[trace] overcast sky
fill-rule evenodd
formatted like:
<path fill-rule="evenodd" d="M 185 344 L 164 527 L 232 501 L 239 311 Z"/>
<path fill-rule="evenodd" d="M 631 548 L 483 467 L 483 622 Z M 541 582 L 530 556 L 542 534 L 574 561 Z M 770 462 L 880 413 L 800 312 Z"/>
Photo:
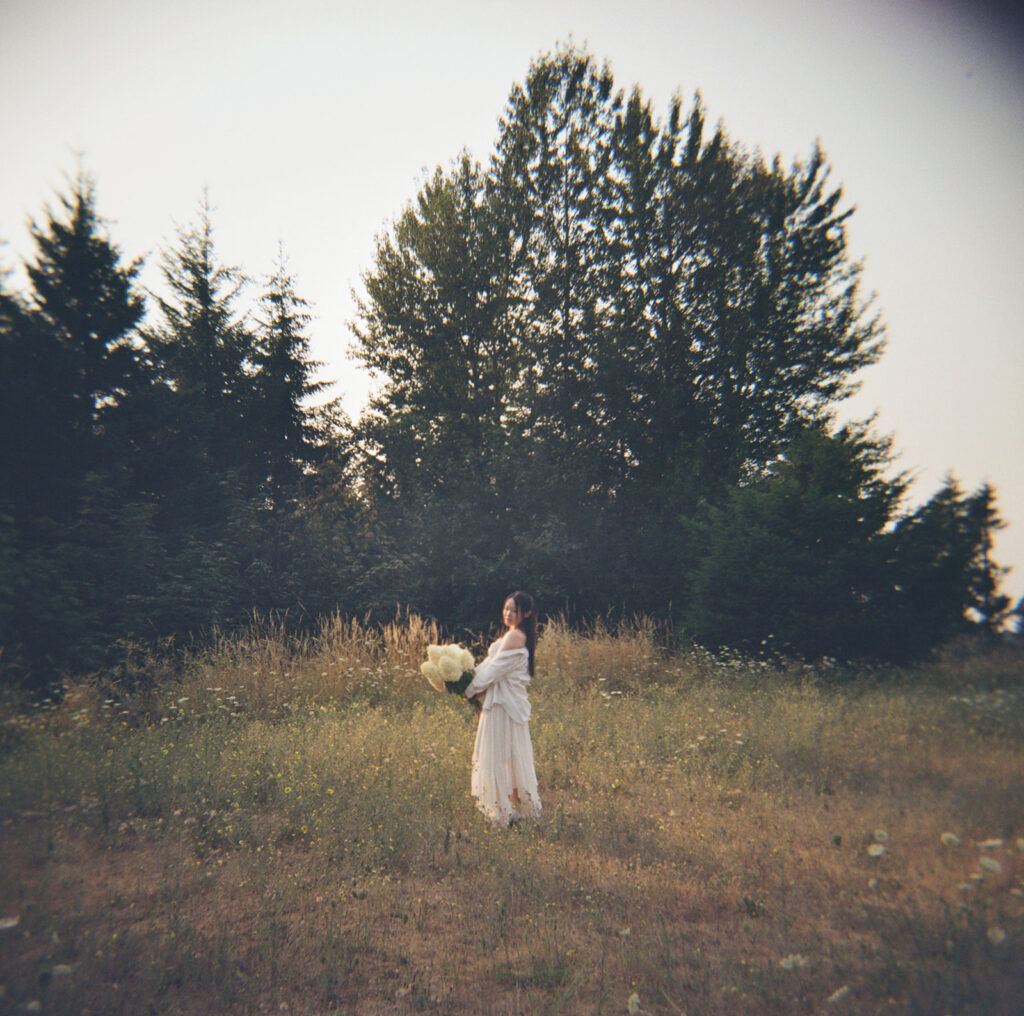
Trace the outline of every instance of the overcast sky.
<path fill-rule="evenodd" d="M 173 242 L 176 227 L 193 222 L 204 188 L 208 190 L 220 257 L 258 276 L 269 271 L 281 240 L 302 295 L 314 304 L 313 351 L 351 414 L 357 415 L 370 386 L 348 355 L 353 289 L 371 264 L 375 238 L 416 194 L 425 174 L 467 149 L 482 161 L 488 156 L 509 91 L 537 56 L 571 40 L 610 64 L 619 87 L 638 85 L 663 113 L 672 94 L 701 92 L 711 122 L 721 120 L 733 139 L 790 163 L 820 141 L 855 213 L 848 236 L 889 332 L 888 350 L 845 411 L 861 417 L 877 411 L 879 431 L 895 434 L 900 466 L 914 471 L 913 504 L 927 499 L 950 470 L 969 488 L 991 481 L 1010 527 L 998 538 L 997 560 L 1014 568 L 1005 585 L 1016 597 L 1024 593 L 1024 471 L 1020 466 L 1024 393 L 1024 34 L 991 0 L 659 0 L 371 1 L 338 0 L 0 0 L 0 230 L 2 263 L 14 267 L 31 251 L 26 228 L 81 164 L 96 179 L 99 209 L 126 256 L 149 255 L 146 284 L 159 286 L 156 251 Z"/>

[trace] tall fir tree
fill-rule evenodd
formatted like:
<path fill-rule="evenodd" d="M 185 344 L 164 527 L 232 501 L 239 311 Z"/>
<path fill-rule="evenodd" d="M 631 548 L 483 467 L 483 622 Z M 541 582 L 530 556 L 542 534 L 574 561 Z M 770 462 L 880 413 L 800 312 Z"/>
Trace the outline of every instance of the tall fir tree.
<path fill-rule="evenodd" d="M 160 319 L 147 333 L 154 369 L 162 387 L 158 454 L 165 464 L 160 477 L 151 477 L 155 484 L 163 483 L 186 493 L 191 504 L 180 505 L 182 522 L 204 517 L 215 526 L 226 510 L 224 498 L 252 495 L 258 487 L 262 464 L 250 444 L 248 428 L 255 401 L 254 384 L 256 337 L 244 313 L 238 309 L 238 298 L 248 280 L 239 269 L 220 263 L 214 240 L 211 206 L 205 194 L 195 224 L 179 229 L 176 245 L 162 253 L 162 269 L 167 294 L 156 296 Z"/>
<path fill-rule="evenodd" d="M 705 646 L 811 657 L 895 656 L 905 649 L 891 640 L 899 631 L 886 623 L 892 605 L 889 592 L 895 580 L 888 529 L 896 519 L 908 482 L 905 476 L 888 477 L 892 442 L 872 436 L 864 424 L 831 431 L 823 425 L 811 425 L 797 434 L 777 459 L 752 481 L 732 489 L 721 506 L 710 506 L 696 529 L 704 551 L 691 579 L 683 620 L 689 636 Z"/>
<path fill-rule="evenodd" d="M 970 609 L 984 637 L 992 639 L 1001 633 L 1010 617 L 1012 606 L 1012 600 L 1000 590 L 1000 583 L 1009 570 L 999 565 L 993 556 L 995 534 L 1005 528 L 1006 524 L 997 511 L 995 488 L 985 482 L 967 501 L 965 508 L 967 520 L 974 535 L 975 556 L 972 562 L 970 587 L 971 599 Z"/>
<path fill-rule="evenodd" d="M 125 455 L 121 420 L 127 402 L 146 386 L 138 329 L 146 309 L 137 281 L 141 260 L 126 264 L 97 211 L 94 181 L 82 170 L 71 180 L 68 192 L 58 195 L 58 209 L 47 208 L 43 220 L 30 225 L 36 253 L 24 266 L 31 286 L 24 300 L 9 294 L 3 295 L 3 360 L 19 383 L 5 409 L 5 470 L 10 470 L 11 489 L 17 499 L 47 513 L 73 511 L 81 482 L 89 470 L 115 471 Z"/>
<path fill-rule="evenodd" d="M 45 682 L 70 664 L 85 669 L 98 663 L 100 649 L 143 620 L 132 606 L 154 575 L 130 571 L 142 558 L 104 552 L 108 546 L 146 540 L 146 525 L 134 529 L 148 509 L 132 502 L 137 493 L 129 480 L 133 453 L 132 406 L 148 389 L 144 349 L 138 330 L 145 308 L 136 280 L 141 261 L 125 264 L 97 211 L 94 183 L 80 171 L 58 204 L 30 227 L 36 250 L 25 266 L 30 288 L 24 295 L 0 294 L 0 368 L 17 380 L 1 411 L 5 442 L 0 458 L 9 517 L 7 546 L 10 571 L 6 587 L 13 592 L 9 631 L 0 634 L 12 666 Z"/>
<path fill-rule="evenodd" d="M 294 280 L 289 271 L 283 248 L 279 247 L 276 267 L 266 283 L 257 314 L 257 334 L 253 355 L 255 400 L 253 410 L 253 457 L 263 462 L 261 481 L 266 495 L 274 506 L 283 507 L 294 497 L 303 472 L 314 464 L 317 456 L 317 433 L 309 400 L 328 389 L 328 383 L 316 380 L 316 373 L 321 364 L 311 358 L 308 330 L 311 319 L 307 302 L 297 294 Z"/>

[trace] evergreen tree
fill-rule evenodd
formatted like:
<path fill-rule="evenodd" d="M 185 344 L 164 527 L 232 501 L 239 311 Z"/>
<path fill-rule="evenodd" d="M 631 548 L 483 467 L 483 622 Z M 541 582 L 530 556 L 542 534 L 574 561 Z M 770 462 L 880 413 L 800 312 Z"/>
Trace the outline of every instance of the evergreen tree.
<path fill-rule="evenodd" d="M 994 492 L 987 484 L 971 495 L 964 494 L 955 478 L 949 476 L 940 489 L 926 502 L 899 520 L 893 531 L 893 574 L 886 617 L 895 637 L 906 642 L 915 656 L 957 635 L 978 632 L 993 634 L 1002 623 L 1008 603 L 995 589 L 1002 571 L 991 559 L 991 534 L 1002 525 L 994 506 Z"/>
<path fill-rule="evenodd" d="M 161 319 L 146 335 L 153 353 L 153 367 L 163 389 L 159 399 L 160 424 L 153 456 L 163 464 L 159 475 L 151 475 L 150 482 L 163 493 L 178 490 L 177 507 L 182 524 L 203 519 L 215 527 L 223 521 L 230 499 L 255 493 L 264 468 L 250 441 L 249 428 L 256 398 L 254 382 L 256 339 L 243 313 L 237 309 L 238 297 L 247 280 L 239 269 L 221 264 L 216 253 L 209 201 L 204 197 L 196 224 L 178 230 L 177 246 L 163 253 L 162 270 L 168 295 L 156 297 Z"/>
<path fill-rule="evenodd" d="M 997 576 L 988 554 L 992 532 L 999 524 L 990 487 L 966 497 L 951 478 L 922 506 L 904 515 L 900 506 L 908 486 L 906 475 L 888 476 L 891 442 L 871 436 L 862 424 L 832 433 L 818 426 L 802 431 L 762 478 L 735 489 L 721 508 L 712 508 L 698 532 L 707 550 L 694 574 L 686 616 L 687 630 L 700 643 L 758 652 L 765 650 L 810 658 L 821 657 L 913 660 L 962 633 L 994 630 L 1008 604 L 992 593 Z"/>
<path fill-rule="evenodd" d="M 4 399 L 0 401 L 0 430 L 4 437 L 0 444 L 0 503 L 22 520 L 59 509 L 65 511 L 74 503 L 80 473 L 72 441 L 73 397 L 71 370 L 66 366 L 63 350 L 56 336 L 32 313 L 24 298 L 10 290 L 7 271 L 0 275 L 0 375 L 9 380 Z"/>
<path fill-rule="evenodd" d="M 26 267 L 32 286 L 30 305 L 41 326 L 53 336 L 62 354 L 62 365 L 70 374 L 73 429 L 83 452 L 93 443 L 89 439 L 102 433 L 109 417 L 115 413 L 121 400 L 142 382 L 137 329 L 145 312 L 143 296 L 135 287 L 141 259 L 122 266 L 120 250 L 111 242 L 96 211 L 94 182 L 81 171 L 72 182 L 70 193 L 59 197 L 63 216 L 47 209 L 45 223 L 31 225 L 37 255 Z M 87 453 L 85 461 L 91 464 L 95 458 Z"/>
<path fill-rule="evenodd" d="M 999 591 L 999 584 L 1009 570 L 998 565 L 992 557 L 994 534 L 1005 527 L 1005 523 L 999 515 L 995 503 L 996 499 L 995 490 L 986 482 L 967 501 L 965 506 L 966 518 L 974 534 L 975 556 L 972 562 L 970 587 L 971 607 L 981 632 L 989 639 L 993 638 L 1002 630 L 1012 608 L 1012 602 L 1009 597 Z"/>
<path fill-rule="evenodd" d="M 319 363 L 310 358 L 310 342 L 306 330 L 311 319 L 307 302 L 296 294 L 294 280 L 289 273 L 283 249 L 279 249 L 278 260 L 261 299 L 256 346 L 254 351 L 255 425 L 251 431 L 255 436 L 253 455 L 263 460 L 263 478 L 267 495 L 275 506 L 283 505 L 294 496 L 304 470 L 315 462 L 317 437 L 308 400 L 327 389 L 328 383 L 314 380 Z"/>
<path fill-rule="evenodd" d="M 6 376 L 19 379 L 2 412 L 5 437 L 2 467 L 11 495 L 28 517 L 41 511 L 48 514 L 73 512 L 80 484 L 89 470 L 114 471 L 124 453 L 120 420 L 126 402 L 145 384 L 137 330 L 144 313 L 144 301 L 135 284 L 141 261 L 123 264 L 120 250 L 110 239 L 97 212 L 94 183 L 85 173 L 79 173 L 59 200 L 59 210 L 47 209 L 43 222 L 31 224 L 36 255 L 25 266 L 32 287 L 24 299 L 0 290 L 0 363 Z"/>
<path fill-rule="evenodd" d="M 31 226 L 37 252 L 26 266 L 30 289 L 24 297 L 0 292 L 0 369 L 17 381 L 3 407 L 3 497 L 10 511 L 5 539 L 8 571 L 3 586 L 10 596 L 0 640 L 7 648 L 8 664 L 36 681 L 46 681 L 71 664 L 83 670 L 97 663 L 99 651 L 143 619 L 133 607 L 153 580 L 141 554 L 107 554 L 109 547 L 146 539 L 144 528 L 136 528 L 148 509 L 132 501 L 137 493 L 127 480 L 134 441 L 130 420 L 148 385 L 138 329 L 145 308 L 135 284 L 140 262 L 124 265 L 96 210 L 94 184 L 80 172 L 56 212 L 48 209 L 43 222 Z M 130 581 L 126 572 L 134 566 L 141 568 Z"/>
<path fill-rule="evenodd" d="M 706 520 L 698 526 L 699 537 L 706 550 L 693 575 L 684 621 L 689 634 L 701 644 L 753 652 L 769 651 L 809 657 L 893 656 L 903 648 L 887 640 L 896 633 L 880 623 L 892 608 L 886 590 L 893 583 L 889 529 L 907 487 L 906 477 L 887 478 L 891 442 L 872 437 L 863 426 L 849 426 L 832 433 L 820 425 L 802 430 L 756 480 L 733 489 L 722 506 L 710 509 Z"/>

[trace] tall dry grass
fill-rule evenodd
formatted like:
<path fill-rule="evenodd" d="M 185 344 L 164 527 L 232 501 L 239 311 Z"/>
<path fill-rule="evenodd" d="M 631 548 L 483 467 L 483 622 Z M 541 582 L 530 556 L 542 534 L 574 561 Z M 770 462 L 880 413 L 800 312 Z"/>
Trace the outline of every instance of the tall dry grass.
<path fill-rule="evenodd" d="M 336 619 L 302 642 L 265 627 L 196 655 L 151 687 L 142 673 L 75 684 L 51 710 L 7 714 L 0 770 L 0 833 L 5 865 L 0 888 L 0 1012 L 34 1003 L 53 1013 L 623 1013 L 631 1002 L 646 1013 L 1016 1013 L 1024 982 L 1024 733 L 1020 708 L 1024 670 L 1019 652 L 954 652 L 922 669 L 906 672 L 778 666 L 667 648 L 661 633 L 647 623 L 579 632 L 555 622 L 541 633 L 531 724 L 545 811 L 539 823 L 512 831 L 495 829 L 477 814 L 467 791 L 475 714 L 426 686 L 417 669 L 437 629 L 414 616 L 381 628 Z"/>

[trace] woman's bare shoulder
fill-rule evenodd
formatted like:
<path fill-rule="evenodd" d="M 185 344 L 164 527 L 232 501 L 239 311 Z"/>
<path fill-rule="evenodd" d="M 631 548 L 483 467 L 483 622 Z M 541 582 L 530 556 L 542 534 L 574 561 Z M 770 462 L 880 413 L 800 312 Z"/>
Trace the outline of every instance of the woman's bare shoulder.
<path fill-rule="evenodd" d="M 508 631 L 502 639 L 500 647 L 501 651 L 525 648 L 526 644 L 526 637 L 525 633 L 518 629 L 514 628 Z"/>

